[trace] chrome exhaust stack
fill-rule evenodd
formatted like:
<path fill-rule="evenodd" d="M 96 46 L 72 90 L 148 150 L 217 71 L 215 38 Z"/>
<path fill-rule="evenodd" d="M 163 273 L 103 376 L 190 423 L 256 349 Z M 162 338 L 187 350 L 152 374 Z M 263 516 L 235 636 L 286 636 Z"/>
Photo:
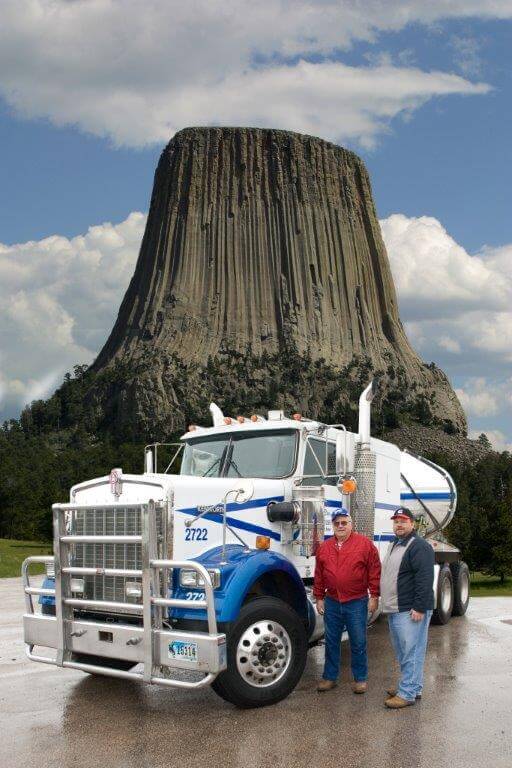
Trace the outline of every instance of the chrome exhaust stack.
<path fill-rule="evenodd" d="M 359 439 L 356 445 L 354 468 L 354 474 L 357 484 L 353 516 L 355 530 L 373 540 L 374 533 L 375 499 L 376 455 L 370 450 L 371 426 L 371 404 L 377 389 L 376 383 L 373 379 L 362 393 L 359 400 L 359 422 L 358 427 Z"/>

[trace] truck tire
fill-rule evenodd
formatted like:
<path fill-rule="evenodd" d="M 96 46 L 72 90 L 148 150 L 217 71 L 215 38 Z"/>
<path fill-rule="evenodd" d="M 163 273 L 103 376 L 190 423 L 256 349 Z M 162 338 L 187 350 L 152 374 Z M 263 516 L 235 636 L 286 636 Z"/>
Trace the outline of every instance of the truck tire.
<path fill-rule="evenodd" d="M 124 671 L 128 671 L 136 666 L 137 662 L 98 656 L 82 653 L 73 654 L 73 661 L 86 664 L 90 664 L 102 667 L 110 667 L 117 670 Z M 97 674 L 84 669 L 83 671 L 89 674 Z"/>
<path fill-rule="evenodd" d="M 227 634 L 227 669 L 218 675 L 212 685 L 216 693 L 225 700 L 241 708 L 253 708 L 277 703 L 291 693 L 301 678 L 306 662 L 308 647 L 306 629 L 298 614 L 284 601 L 271 597 L 262 597 L 250 601 L 243 606 L 238 617 Z"/>
<path fill-rule="evenodd" d="M 454 596 L 452 616 L 462 616 L 466 613 L 469 602 L 470 592 L 470 575 L 468 566 L 463 562 L 460 561 L 452 564 L 451 569 L 454 587 Z"/>
<path fill-rule="evenodd" d="M 444 564 L 440 570 L 437 586 L 437 591 L 436 608 L 433 613 L 432 620 L 433 624 L 446 625 L 451 618 L 454 602 L 454 594 L 452 573 L 449 565 Z"/>

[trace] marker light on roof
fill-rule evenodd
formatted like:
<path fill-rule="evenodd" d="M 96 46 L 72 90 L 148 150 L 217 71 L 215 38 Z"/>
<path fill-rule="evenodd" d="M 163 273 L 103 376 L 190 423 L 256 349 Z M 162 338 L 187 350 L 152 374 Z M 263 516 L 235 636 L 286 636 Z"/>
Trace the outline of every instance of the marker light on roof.
<path fill-rule="evenodd" d="M 239 416 L 238 415 L 237 420 L 239 423 L 243 423 L 245 422 L 245 418 L 243 416 Z"/>
<path fill-rule="evenodd" d="M 197 429 L 196 425 L 191 424 L 191 425 L 188 426 L 188 431 L 191 432 L 196 430 Z"/>
<path fill-rule="evenodd" d="M 293 419 L 299 421 L 303 418 L 302 417 L 300 413 L 296 413 L 294 414 L 293 415 Z"/>
<path fill-rule="evenodd" d="M 232 423 L 232 418 L 230 417 L 225 417 L 224 419 L 224 423 L 227 425 L 231 425 Z"/>
<path fill-rule="evenodd" d="M 252 422 L 257 422 L 258 420 L 258 416 L 256 414 L 252 414 L 250 418 Z"/>

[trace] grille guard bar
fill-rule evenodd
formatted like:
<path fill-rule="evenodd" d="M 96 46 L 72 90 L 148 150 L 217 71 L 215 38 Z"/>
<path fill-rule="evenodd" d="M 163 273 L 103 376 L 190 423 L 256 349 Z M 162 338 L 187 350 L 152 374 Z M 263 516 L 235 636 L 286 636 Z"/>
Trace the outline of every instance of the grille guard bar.
<path fill-rule="evenodd" d="M 173 687 L 194 689 L 209 685 L 226 666 L 226 635 L 218 633 L 213 590 L 210 574 L 200 563 L 192 560 L 171 560 L 159 558 L 155 514 L 157 503 L 150 501 L 146 504 L 99 505 L 53 504 L 54 526 L 54 556 L 31 556 L 22 563 L 22 576 L 26 609 L 24 625 L 27 658 L 35 661 L 93 673 Z M 142 521 L 142 536 L 130 536 L 130 543 L 140 543 L 142 548 L 142 569 L 88 568 L 72 566 L 68 547 L 75 543 L 119 543 L 127 536 L 67 535 L 65 512 L 93 510 L 115 506 L 140 510 Z M 142 604 L 73 598 L 71 591 L 71 576 L 87 575 L 122 576 L 142 577 Z M 169 585 L 169 572 L 180 567 L 195 570 L 204 582 L 205 600 L 188 601 L 161 595 L 161 587 Z M 184 632 L 164 629 L 162 612 L 169 607 L 207 610 L 208 632 Z M 78 619 L 74 614 L 73 608 L 94 609 L 100 607 L 114 611 L 121 610 L 128 614 L 142 615 L 142 627 Z M 74 660 L 76 652 L 143 663 L 143 672 L 126 671 Z M 30 585 L 29 568 L 32 563 L 55 563 L 55 588 L 37 588 Z M 32 599 L 34 595 L 55 596 L 56 618 L 35 614 Z M 172 679 L 163 674 L 162 667 L 173 669 L 184 669 L 205 673 L 203 678 L 195 681 Z M 180 646 L 187 643 L 196 647 L 196 660 L 171 657 L 171 646 L 176 643 Z M 55 658 L 38 655 L 33 652 L 35 645 L 56 648 Z M 101 635 L 108 636 L 109 643 L 101 643 Z"/>

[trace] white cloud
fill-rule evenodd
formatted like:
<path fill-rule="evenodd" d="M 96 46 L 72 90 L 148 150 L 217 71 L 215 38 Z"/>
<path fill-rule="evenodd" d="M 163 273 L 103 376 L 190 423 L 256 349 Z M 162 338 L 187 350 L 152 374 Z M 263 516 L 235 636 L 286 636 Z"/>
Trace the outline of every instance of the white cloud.
<path fill-rule="evenodd" d="M 439 340 L 439 345 L 446 350 L 454 354 L 460 354 L 461 350 L 460 343 L 456 340 L 448 336 L 441 336 Z"/>
<path fill-rule="evenodd" d="M 107 223 L 89 228 L 87 234 L 70 239 L 57 235 L 40 241 L 8 246 L 0 244 L 0 358 L 0 413 L 3 418 L 17 414 L 24 404 L 50 394 L 61 379 L 64 372 L 72 369 L 75 364 L 89 363 L 94 359 L 112 327 L 122 298 L 133 272 L 146 220 L 143 213 L 133 213 L 117 226 Z"/>
<path fill-rule="evenodd" d="M 481 57 L 482 41 L 475 38 L 469 35 L 453 35 L 449 41 L 454 52 L 454 60 L 459 69 L 465 76 L 472 77 L 477 77 L 481 76 L 482 70 L 482 61 Z"/>
<path fill-rule="evenodd" d="M 472 256 L 449 235 L 437 219 L 425 216 L 409 218 L 402 214 L 394 214 L 380 222 L 403 312 L 407 320 L 423 320 L 429 318 L 443 319 L 460 315 L 461 311 L 489 309 L 495 310 L 509 310 L 512 300 L 512 268 L 506 258 L 488 249 L 482 254 Z"/>
<path fill-rule="evenodd" d="M 495 415 L 498 411 L 498 398 L 496 393 L 492 391 L 492 387 L 488 381 L 483 377 L 479 377 L 469 381 L 467 389 L 455 389 L 456 393 L 462 405 L 468 416 L 477 416 L 481 417 Z"/>
<path fill-rule="evenodd" d="M 431 98 L 453 94 L 485 94 L 489 88 L 450 73 L 422 71 L 403 63 L 397 67 L 377 52 L 373 67 L 349 67 L 339 62 L 340 53 L 359 40 L 375 43 L 380 33 L 399 30 L 410 23 L 431 24 L 443 19 L 468 17 L 511 18 L 512 11 L 509 0 L 486 2 L 433 0 L 429 3 L 373 0 L 358 4 L 348 0 L 259 0 L 196 0 L 187 4 L 177 0 L 146 0 L 142 7 L 127 0 L 94 0 L 74 3 L 55 0 L 3 0 L 0 30 L 0 93 L 19 114 L 28 117 L 46 117 L 58 125 L 76 125 L 83 130 L 111 138 L 116 143 L 137 146 L 168 140 L 177 129 L 192 124 L 224 124 L 272 126 L 314 133 L 335 140 L 356 139 L 369 146 L 397 115 L 405 116 Z M 315 64 L 303 59 L 315 56 Z"/>
<path fill-rule="evenodd" d="M 512 244 L 496 248 L 485 247 L 477 254 L 471 255 L 450 236 L 438 220 L 430 217 L 409 218 L 401 214 L 395 214 L 380 222 L 397 290 L 402 320 L 412 341 L 425 358 L 438 361 L 442 365 L 457 366 L 461 373 L 475 376 L 485 369 L 504 374 L 512 361 Z"/>

